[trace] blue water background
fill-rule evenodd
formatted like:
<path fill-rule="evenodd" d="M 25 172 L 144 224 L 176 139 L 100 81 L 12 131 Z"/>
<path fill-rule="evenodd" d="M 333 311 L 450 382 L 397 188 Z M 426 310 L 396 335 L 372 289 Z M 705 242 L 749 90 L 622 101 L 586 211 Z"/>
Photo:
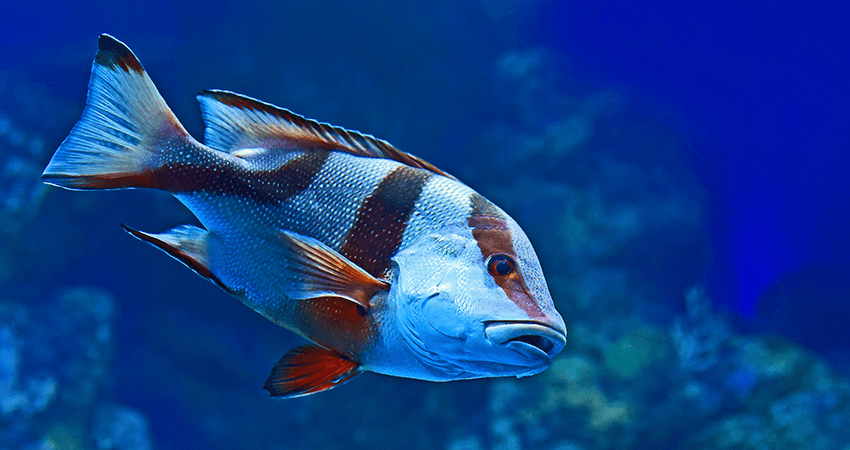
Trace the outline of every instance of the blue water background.
<path fill-rule="evenodd" d="M 715 298 L 751 318 L 760 295 L 781 277 L 807 266 L 825 262 L 846 266 L 850 213 L 841 201 L 850 190 L 847 174 L 850 125 L 846 20 L 849 12 L 840 2 L 715 2 L 691 6 L 678 2 L 501 2 L 507 18 L 497 24 L 487 18 L 480 4 L 440 8 L 427 2 L 335 2 L 229 3 L 91 2 L 76 6 L 37 2 L 18 6 L 20 13 L 4 15 L 2 66 L 26 70 L 30 77 L 40 77 L 51 91 L 68 98 L 81 99 L 87 77 L 86 68 L 96 34 L 107 31 L 132 44 L 161 87 L 173 97 L 172 106 L 194 134 L 200 134 L 199 119 L 186 95 L 214 85 L 286 105 L 310 116 L 327 115 L 320 105 L 301 105 L 298 99 L 275 97 L 276 86 L 307 76 L 295 61 L 327 61 L 326 73 L 309 73 L 313 89 L 332 90 L 338 96 L 337 119 L 354 128 L 366 123 L 363 114 L 392 114 L 403 107 L 421 123 L 453 123 L 459 133 L 493 117 L 491 92 L 470 79 L 488 83 L 491 57 L 507 49 L 538 46 L 563 52 L 572 70 L 599 83 L 621 83 L 674 111 L 679 125 L 689 127 L 688 162 L 710 193 L 712 257 L 709 288 Z M 375 111 L 367 105 L 345 105 L 346 86 L 326 86 L 322 83 L 338 83 L 347 69 L 378 74 L 375 102 L 394 102 L 393 111 Z M 430 136 L 423 130 L 414 143 L 439 159 L 437 139 L 450 146 L 450 136 Z M 438 77 L 456 77 L 460 79 L 440 87 Z M 386 138 L 392 140 L 392 130 L 377 130 Z M 452 70 L 448 73 L 422 74 L 428 70 Z"/>
<path fill-rule="evenodd" d="M 493 62 L 509 50 L 544 49 L 551 56 L 554 89 L 567 89 L 571 83 L 622 91 L 651 116 L 652 124 L 682 139 L 677 154 L 661 154 L 696 179 L 705 203 L 704 245 L 678 262 L 683 270 L 669 269 L 671 293 L 701 282 L 717 306 L 737 316 L 741 330 L 784 333 L 829 357 L 848 350 L 850 251 L 850 71 L 848 7 L 839 2 L 589 2 L 504 0 L 473 2 L 331 2 L 89 2 L 79 5 L 35 1 L 15 4 L 0 17 L 0 70 L 11 70 L 65 105 L 82 107 L 97 35 L 109 32 L 132 47 L 182 123 L 197 138 L 204 132 L 193 94 L 208 88 L 228 89 L 280 105 L 312 118 L 372 133 L 457 175 L 482 183 L 521 175 L 513 173 L 475 173 L 477 163 L 491 155 L 467 153 L 482 129 L 498 122 L 517 121 L 512 104 L 503 100 Z M 3 290 L 34 299 L 71 284 L 103 285 L 120 300 L 114 391 L 117 398 L 154 416 L 154 435 L 176 447 L 191 426 L 191 411 L 174 409 L 167 396 L 186 395 L 187 384 L 171 383 L 165 374 L 183 369 L 143 367 L 160 355 L 150 355 L 150 338 L 169 328 L 208 327 L 220 340 L 187 344 L 163 341 L 159 347 L 172 360 L 237 391 L 247 379 L 259 386 L 267 374 L 271 349 L 250 347 L 255 340 L 231 330 L 247 329 L 275 338 L 274 349 L 284 349 L 298 341 L 251 314 L 213 286 L 125 235 L 118 222 L 153 232 L 193 220 L 173 199 L 149 192 L 61 193 L 47 200 L 48 207 L 58 209 L 73 196 L 89 195 L 90 208 L 56 213 L 62 220 L 32 225 L 65 259 L 55 268 L 49 254 Z M 193 360 L 192 346 L 212 346 L 257 364 L 245 368 L 222 365 L 220 360 Z M 54 140 L 46 145 L 57 146 L 77 117 L 71 111 L 49 127 L 30 118 L 27 125 Z M 555 119 L 558 111 L 543 98 L 527 129 Z M 625 152 L 619 156 L 633 161 L 655 160 L 652 147 L 643 147 L 644 154 Z M 535 243 L 546 238 L 545 226 L 530 226 Z M 63 233 L 61 223 L 71 223 L 86 233 Z"/>

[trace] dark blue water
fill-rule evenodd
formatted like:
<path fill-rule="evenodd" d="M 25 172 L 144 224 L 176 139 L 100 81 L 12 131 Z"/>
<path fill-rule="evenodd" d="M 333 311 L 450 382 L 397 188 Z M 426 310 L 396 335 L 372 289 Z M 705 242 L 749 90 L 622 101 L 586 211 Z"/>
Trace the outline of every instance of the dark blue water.
<path fill-rule="evenodd" d="M 850 10 L 840 2 L 593 2 L 484 0 L 475 2 L 89 2 L 79 5 L 35 1 L 17 4 L 0 16 L 0 68 L 37 87 L 66 110 L 40 122 L 34 113 L 18 115 L 20 125 L 40 134 L 53 149 L 66 134 L 81 107 L 98 33 L 110 33 L 132 47 L 179 118 L 194 136 L 202 136 L 202 126 L 193 95 L 206 87 L 228 89 L 281 105 L 304 115 L 377 135 L 462 177 L 489 195 L 501 195 L 531 223 L 526 229 L 534 242 L 551 237 L 552 207 L 532 207 L 500 191 L 501 179 L 531 178 L 583 188 L 598 183 L 598 162 L 569 156 L 546 160 L 545 153 L 512 163 L 511 151 L 492 152 L 484 130 L 501 127 L 509 137 L 497 141 L 509 147 L 518 133 L 541 135 L 585 92 L 614 92 L 624 100 L 620 116 L 600 114 L 584 151 L 645 168 L 656 167 L 688 181 L 679 183 L 703 207 L 699 223 L 674 245 L 645 239 L 602 261 L 605 266 L 630 267 L 652 281 L 657 298 L 643 313 L 667 319 L 682 309 L 679 293 L 689 286 L 702 283 L 718 308 L 730 311 L 744 330 L 782 334 L 828 357 L 847 354 L 850 289 L 850 107 Z M 191 418 L 197 411 L 175 409 L 168 397 L 203 397 L 206 382 L 225 392 L 194 407 L 222 409 L 219 419 L 240 408 L 245 386 L 259 387 L 277 353 L 298 341 L 263 322 L 213 286 L 123 234 L 118 221 L 152 232 L 192 220 L 175 201 L 150 193 L 108 193 L 82 200 L 64 191 L 45 201 L 48 216 L 61 216 L 31 228 L 48 236 L 27 253 L 26 271 L 5 289 L 36 297 L 72 284 L 103 285 L 120 300 L 113 396 L 154 416 L 153 433 L 164 448 L 181 448 L 187 436 L 209 432 Z M 497 69 L 506 54 L 531 49 L 547 54 L 544 74 L 510 79 Z M 540 251 L 548 272 L 572 265 L 557 244 Z M 161 336 L 186 327 L 215 341 L 179 345 Z M 55 265 L 38 263 L 48 247 L 65 244 Z M 238 329 L 275 337 L 263 349 Z M 530 188 L 525 197 L 549 199 L 553 194 Z M 231 367 L 228 355 L 240 355 L 249 367 Z M 484 385 L 470 384 L 470 396 L 484 398 Z M 436 395 L 448 398 L 467 389 L 450 387 Z M 253 406 L 273 414 L 274 408 L 252 397 Z M 679 251 L 656 256 L 653 249 L 666 245 Z M 164 360 L 175 365 L 151 368 L 145 362 Z M 297 445 L 323 441 L 303 434 Z M 209 351 L 198 357 L 193 348 L 209 345 Z M 616 190 L 618 202 L 628 202 L 628 194 Z M 75 231 L 50 231 L 72 223 Z M 487 427 L 481 417 L 471 429 Z M 293 407 L 311 409 L 299 399 Z M 35 159 L 45 162 L 50 150 Z"/>
<path fill-rule="evenodd" d="M 636 3 L 610 2 L 554 2 L 544 17 L 540 42 L 554 43 L 589 69 L 651 93 L 656 98 L 675 106 L 696 130 L 691 155 L 694 170 L 711 192 L 713 259 L 711 288 L 717 298 L 749 317 L 754 315 L 758 299 L 770 285 L 808 266 L 828 264 L 843 267 L 836 282 L 847 276 L 849 209 L 846 204 L 850 181 L 846 175 L 850 162 L 849 60 L 846 47 L 850 34 L 846 26 L 848 7 L 838 2 L 715 2 L 696 4 L 678 2 L 654 1 Z M 810 296 L 817 299 L 820 282 L 810 281 Z"/>

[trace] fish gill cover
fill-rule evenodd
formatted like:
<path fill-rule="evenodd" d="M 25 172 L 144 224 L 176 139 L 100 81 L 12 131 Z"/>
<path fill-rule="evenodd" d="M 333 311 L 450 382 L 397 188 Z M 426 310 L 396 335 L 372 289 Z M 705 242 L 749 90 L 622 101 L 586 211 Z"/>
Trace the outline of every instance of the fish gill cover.
<path fill-rule="evenodd" d="M 251 3 L 232 4 L 87 2 L 77 6 L 26 4 L 3 16 L 0 91 L 0 448 L 146 449 L 151 448 L 444 448 L 448 449 L 749 448 L 833 449 L 849 443 L 850 391 L 847 380 L 847 209 L 841 195 L 847 192 L 848 97 L 847 10 L 837 5 L 770 4 L 592 3 L 486 0 L 477 2 Z M 268 399 L 259 382 L 283 350 L 301 342 L 254 314 L 207 283 L 127 237 L 118 222 L 154 230 L 192 221 L 179 204 L 164 196 L 146 193 L 72 195 L 43 187 L 37 177 L 79 114 L 96 36 L 107 31 L 130 43 L 191 133 L 200 137 L 201 123 L 190 93 L 221 87 L 272 101 L 309 116 L 373 133 L 463 179 L 514 216 L 535 243 L 554 298 L 569 327 L 570 341 L 548 372 L 531 378 L 437 384 L 365 375 L 323 396 L 281 402 Z"/>

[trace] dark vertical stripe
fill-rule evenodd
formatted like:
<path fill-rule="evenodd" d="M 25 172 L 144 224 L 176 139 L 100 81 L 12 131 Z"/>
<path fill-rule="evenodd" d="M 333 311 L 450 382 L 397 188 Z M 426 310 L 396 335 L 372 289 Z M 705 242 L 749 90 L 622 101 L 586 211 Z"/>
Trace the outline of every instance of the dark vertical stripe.
<path fill-rule="evenodd" d="M 270 190 L 269 195 L 274 196 L 277 202 L 283 202 L 307 189 L 321 171 L 330 155 L 329 151 L 313 149 L 307 151 L 302 155 L 292 159 L 276 170 L 260 173 L 261 180 L 265 181 L 264 185 Z"/>
<path fill-rule="evenodd" d="M 143 186 L 166 190 L 173 193 L 198 192 L 205 192 L 223 195 L 233 195 L 251 199 L 259 203 L 279 204 L 302 192 L 309 187 L 328 159 L 329 152 L 322 150 L 311 150 L 288 161 L 279 167 L 267 170 L 253 170 L 235 166 L 227 160 L 217 157 L 214 153 L 204 150 L 187 149 L 187 152 L 197 153 L 195 160 L 185 161 L 165 161 L 160 167 L 153 171 L 151 179 Z"/>
<path fill-rule="evenodd" d="M 422 169 L 418 169 L 407 166 L 399 166 L 387 175 L 359 209 L 355 222 L 339 252 L 375 277 L 384 277 L 386 271 L 390 266 L 390 259 L 400 246 L 407 223 L 425 184 L 432 173 Z"/>
<path fill-rule="evenodd" d="M 470 221 L 483 217 L 499 218 L 504 219 L 500 211 L 496 208 L 494 204 L 476 192 L 473 192 L 470 198 L 471 211 L 470 214 Z"/>

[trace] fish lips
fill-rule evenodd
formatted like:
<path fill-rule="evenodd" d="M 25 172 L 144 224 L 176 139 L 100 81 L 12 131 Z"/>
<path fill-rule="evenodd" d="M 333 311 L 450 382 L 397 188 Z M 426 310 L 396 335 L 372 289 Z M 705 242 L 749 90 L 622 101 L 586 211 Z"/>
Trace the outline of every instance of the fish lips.
<path fill-rule="evenodd" d="M 565 347 L 566 341 L 566 331 L 557 329 L 544 323 L 531 321 L 487 321 L 484 330 L 487 339 L 494 344 L 506 347 L 515 351 L 532 360 L 547 366 L 551 363 L 551 359 Z"/>

